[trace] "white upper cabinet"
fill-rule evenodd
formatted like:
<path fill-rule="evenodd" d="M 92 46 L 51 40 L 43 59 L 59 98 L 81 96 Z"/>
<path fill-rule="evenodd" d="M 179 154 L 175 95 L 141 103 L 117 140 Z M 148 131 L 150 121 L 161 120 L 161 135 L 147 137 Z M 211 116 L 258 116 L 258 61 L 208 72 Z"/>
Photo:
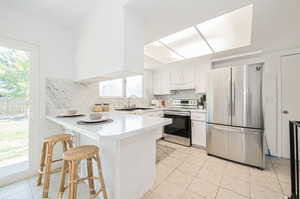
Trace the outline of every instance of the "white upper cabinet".
<path fill-rule="evenodd" d="M 194 67 L 182 67 L 178 66 L 180 67 L 175 67 L 171 69 L 170 74 L 170 82 L 171 90 L 180 90 L 189 89 L 193 89 L 195 88 L 194 77 Z"/>
<path fill-rule="evenodd" d="M 165 95 L 170 94 L 170 75 L 169 71 L 155 71 L 153 74 L 153 94 L 156 95 Z"/>
<path fill-rule="evenodd" d="M 149 70 L 145 70 L 144 73 L 144 97 L 147 98 L 151 98 L 153 94 L 153 72 Z"/>
<path fill-rule="evenodd" d="M 208 77 L 209 71 L 211 67 L 211 65 L 210 63 L 206 63 L 204 64 L 200 64 L 196 66 L 195 67 L 195 71 L 194 75 L 195 81 L 195 91 L 198 93 L 206 93 L 208 88 Z"/>

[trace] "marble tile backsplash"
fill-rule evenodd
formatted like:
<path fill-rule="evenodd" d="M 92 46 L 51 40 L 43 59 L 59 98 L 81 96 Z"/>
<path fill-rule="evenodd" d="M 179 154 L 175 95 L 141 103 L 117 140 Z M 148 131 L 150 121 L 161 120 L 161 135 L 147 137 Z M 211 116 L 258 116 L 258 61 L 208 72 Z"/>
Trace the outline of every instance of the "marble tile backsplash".
<path fill-rule="evenodd" d="M 75 108 L 82 112 L 91 112 L 94 104 L 101 104 L 105 103 L 110 104 L 113 109 L 118 108 L 123 108 L 129 105 L 129 98 L 107 98 L 99 97 L 98 93 L 98 83 L 89 84 L 74 82 L 74 81 L 65 79 L 47 78 L 46 81 L 46 114 L 57 114 L 62 112 L 69 108 Z M 167 105 L 171 103 L 173 99 L 200 99 L 202 94 L 195 93 L 195 90 L 183 90 L 179 91 L 172 91 L 170 95 L 160 95 L 154 96 L 154 99 L 165 100 Z M 130 99 L 133 104 L 140 107 L 146 107 L 150 105 L 152 98 L 140 98 L 136 99 Z"/>
<path fill-rule="evenodd" d="M 172 103 L 172 100 L 177 99 L 199 99 L 201 98 L 203 94 L 197 93 L 196 94 L 194 89 L 190 89 L 188 90 L 181 90 L 171 91 L 171 94 L 169 95 L 157 95 L 156 94 L 155 99 L 161 100 L 165 100 L 167 105 Z"/>
<path fill-rule="evenodd" d="M 69 108 L 76 108 L 83 112 L 90 112 L 94 104 L 100 104 L 105 103 L 110 104 L 112 108 L 122 108 L 128 105 L 130 99 L 124 98 L 103 98 L 99 97 L 98 93 L 98 83 L 88 84 L 81 83 L 75 82 L 71 80 L 51 78 L 46 78 L 46 114 L 55 114 L 60 113 Z M 152 99 L 142 99 L 131 99 L 132 103 L 142 107 L 149 106 Z"/>

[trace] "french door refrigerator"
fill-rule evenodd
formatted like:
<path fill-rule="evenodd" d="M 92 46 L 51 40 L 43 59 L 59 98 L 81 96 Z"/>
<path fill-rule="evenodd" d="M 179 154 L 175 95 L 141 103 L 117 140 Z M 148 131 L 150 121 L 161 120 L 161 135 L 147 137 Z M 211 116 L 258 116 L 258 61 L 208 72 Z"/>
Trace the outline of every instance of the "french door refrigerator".
<path fill-rule="evenodd" d="M 207 133 L 207 154 L 216 156 L 252 166 L 258 167 L 263 169 L 265 167 L 264 146 L 263 114 L 262 105 L 262 78 L 263 64 L 252 64 L 250 65 L 246 65 L 212 70 L 209 76 L 208 100 L 207 104 L 208 110 Z"/>

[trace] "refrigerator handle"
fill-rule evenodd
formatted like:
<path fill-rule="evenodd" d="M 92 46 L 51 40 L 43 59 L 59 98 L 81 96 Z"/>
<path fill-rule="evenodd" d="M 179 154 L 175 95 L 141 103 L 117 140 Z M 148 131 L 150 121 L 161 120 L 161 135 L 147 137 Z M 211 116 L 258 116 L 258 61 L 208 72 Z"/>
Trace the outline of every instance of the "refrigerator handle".
<path fill-rule="evenodd" d="M 235 90 L 235 80 L 233 80 L 232 87 L 232 115 L 235 115 L 235 99 L 236 95 Z"/>
<path fill-rule="evenodd" d="M 228 82 L 227 86 L 228 86 L 227 90 L 228 90 L 227 96 L 228 106 L 228 115 L 231 115 L 231 97 L 230 99 L 231 95 L 231 81 L 229 78 Z"/>

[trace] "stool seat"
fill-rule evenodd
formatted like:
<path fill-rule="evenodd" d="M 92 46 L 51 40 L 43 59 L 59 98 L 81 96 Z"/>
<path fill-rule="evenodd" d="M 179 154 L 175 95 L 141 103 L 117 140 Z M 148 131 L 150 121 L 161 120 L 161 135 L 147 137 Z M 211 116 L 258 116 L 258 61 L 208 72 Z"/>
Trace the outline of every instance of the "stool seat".
<path fill-rule="evenodd" d="M 71 136 L 70 134 L 58 134 L 56 135 L 50 136 L 44 139 L 44 142 L 55 142 L 53 143 L 57 142 L 61 142 L 67 140 L 68 140 L 72 137 Z"/>
<path fill-rule="evenodd" d="M 65 160 L 84 160 L 92 157 L 96 155 L 95 154 L 99 153 L 99 148 L 97 146 L 91 145 L 83 145 L 85 146 L 81 146 L 74 148 L 70 149 L 65 152 L 64 151 L 63 158 Z"/>

